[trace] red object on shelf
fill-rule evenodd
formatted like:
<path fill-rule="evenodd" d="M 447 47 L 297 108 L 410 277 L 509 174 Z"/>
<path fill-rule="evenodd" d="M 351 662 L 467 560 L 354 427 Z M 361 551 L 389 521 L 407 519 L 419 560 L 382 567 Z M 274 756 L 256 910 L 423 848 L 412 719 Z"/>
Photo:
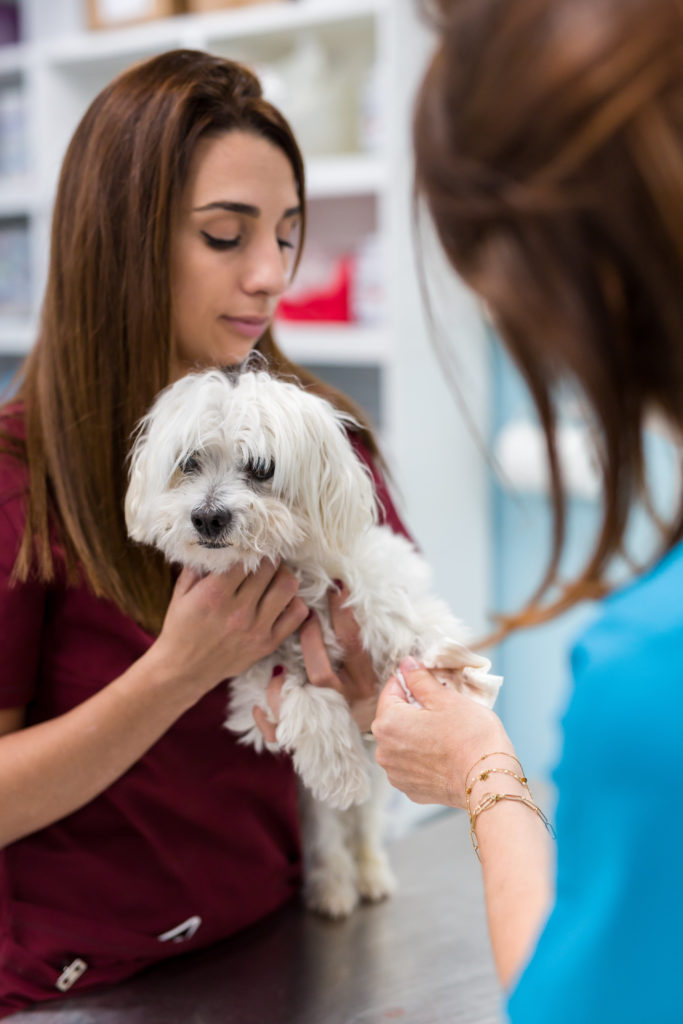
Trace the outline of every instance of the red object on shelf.
<path fill-rule="evenodd" d="M 327 287 L 304 292 L 281 300 L 277 309 L 276 317 L 284 321 L 297 321 L 352 322 L 351 305 L 351 285 L 353 261 L 352 257 L 345 257 L 338 262 L 335 274 Z"/>

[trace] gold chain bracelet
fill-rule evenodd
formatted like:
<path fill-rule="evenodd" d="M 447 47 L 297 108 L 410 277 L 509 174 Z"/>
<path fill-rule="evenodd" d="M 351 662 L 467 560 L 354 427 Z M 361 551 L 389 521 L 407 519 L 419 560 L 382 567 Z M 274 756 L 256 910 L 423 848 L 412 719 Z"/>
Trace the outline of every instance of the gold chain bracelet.
<path fill-rule="evenodd" d="M 468 813 L 471 817 L 470 797 L 473 789 L 478 781 L 487 781 L 491 774 L 503 774 L 513 778 L 529 791 L 529 796 L 531 796 L 529 789 L 528 780 L 524 775 L 520 775 L 510 769 L 493 767 L 484 770 L 472 780 L 466 791 L 466 805 Z"/>
<path fill-rule="evenodd" d="M 478 842 L 475 830 L 477 818 L 484 812 L 504 800 L 511 800 L 523 804 L 535 813 L 541 820 L 552 838 L 556 838 L 555 832 L 550 821 L 540 808 L 530 799 L 524 795 L 505 793 L 489 793 L 485 793 L 481 801 L 470 815 L 470 836 L 477 858 L 481 861 Z"/>

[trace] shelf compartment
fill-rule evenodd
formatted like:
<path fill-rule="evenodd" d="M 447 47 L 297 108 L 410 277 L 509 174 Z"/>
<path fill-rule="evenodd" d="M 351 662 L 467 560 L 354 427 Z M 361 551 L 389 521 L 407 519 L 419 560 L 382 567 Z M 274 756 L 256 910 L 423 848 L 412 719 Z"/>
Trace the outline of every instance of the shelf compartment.
<path fill-rule="evenodd" d="M 389 331 L 380 327 L 366 327 L 353 324 L 342 324 L 318 322 L 275 321 L 273 332 L 276 341 L 288 357 L 297 362 L 308 364 L 333 365 L 337 364 L 384 365 L 391 359 L 391 345 Z"/>
<path fill-rule="evenodd" d="M 388 0 L 297 0 L 297 2 L 267 4 L 228 11 L 205 14 L 201 23 L 202 30 L 209 40 L 218 39 L 272 36 L 285 32 L 307 29 L 318 30 L 327 26 L 334 26 L 361 19 L 373 18 L 388 8 Z M 188 20 L 198 16 L 189 15 Z"/>
<path fill-rule="evenodd" d="M 300 360 L 301 364 L 318 378 L 333 386 L 353 400 L 366 414 L 374 429 L 382 434 L 385 424 L 384 388 L 382 366 L 371 363 L 323 362 L 319 363 L 311 360 Z"/>
<path fill-rule="evenodd" d="M 180 46 L 201 46 L 212 48 L 216 44 L 237 40 L 266 38 L 307 29 L 318 30 L 373 18 L 387 8 L 388 0 L 298 0 L 294 2 L 271 3 L 208 13 L 186 14 L 115 29 L 76 32 L 38 44 L 46 60 L 55 66 L 88 63 L 108 57 L 120 57 L 150 50 L 157 51 Z"/>

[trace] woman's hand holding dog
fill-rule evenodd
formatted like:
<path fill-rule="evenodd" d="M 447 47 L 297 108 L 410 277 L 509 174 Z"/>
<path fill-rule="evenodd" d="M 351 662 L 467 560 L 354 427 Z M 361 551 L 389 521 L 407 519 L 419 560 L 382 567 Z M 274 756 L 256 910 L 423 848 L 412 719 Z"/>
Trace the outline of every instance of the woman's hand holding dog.
<path fill-rule="evenodd" d="M 330 662 L 319 621 L 315 615 L 311 615 L 300 629 L 302 651 L 309 681 L 314 685 L 333 689 L 343 695 L 349 704 L 352 715 L 361 732 L 368 732 L 374 716 L 377 703 L 378 680 L 375 675 L 371 659 L 362 647 L 359 628 L 351 609 L 343 607 L 349 593 L 343 584 L 338 584 L 336 589 L 331 591 L 328 598 L 331 618 L 336 636 L 345 652 L 344 664 L 335 672 Z M 267 700 L 277 722 L 279 714 L 280 698 L 284 675 L 274 675 L 269 686 Z M 276 727 L 257 706 L 253 711 L 256 723 L 267 741 L 274 742 Z"/>
<path fill-rule="evenodd" d="M 224 574 L 212 574 L 201 578 L 185 567 L 178 578 L 160 635 L 156 643 L 157 655 L 178 680 L 190 685 L 196 699 L 224 679 L 237 675 L 274 650 L 305 621 L 309 609 L 297 595 L 298 581 L 288 568 L 264 560 L 254 573 L 246 573 L 239 565 Z"/>

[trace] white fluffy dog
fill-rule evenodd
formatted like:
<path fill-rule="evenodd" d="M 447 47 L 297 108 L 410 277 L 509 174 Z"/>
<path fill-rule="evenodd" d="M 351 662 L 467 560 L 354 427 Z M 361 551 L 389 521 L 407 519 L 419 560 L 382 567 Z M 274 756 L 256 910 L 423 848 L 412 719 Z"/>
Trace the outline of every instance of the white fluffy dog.
<path fill-rule="evenodd" d="M 281 558 L 300 579 L 299 597 L 318 615 L 332 664 L 339 667 L 344 657 L 329 620 L 328 593 L 335 579 L 345 582 L 364 648 L 370 653 L 378 679 L 384 682 L 407 654 L 444 673 L 443 680 L 491 706 L 502 680 L 487 673 L 491 663 L 464 647 L 465 628 L 431 592 L 429 568 L 410 543 L 377 522 L 376 500 L 370 475 L 355 455 L 346 433 L 351 420 L 324 400 L 294 384 L 248 369 L 234 375 L 215 370 L 187 375 L 161 393 L 140 425 L 131 456 L 130 481 L 125 510 L 130 537 L 158 547 L 169 560 L 205 572 L 224 572 L 237 562 L 253 570 L 263 558 Z M 335 691 L 308 684 L 298 636 L 293 635 L 274 653 L 232 680 L 227 725 L 245 744 L 287 751 L 309 795 L 304 811 L 305 902 L 330 916 L 345 916 L 360 898 L 380 899 L 393 889 L 392 876 L 379 840 L 378 799 L 368 800 L 380 775 L 343 698 Z M 276 663 L 286 668 L 276 744 L 266 744 L 253 719 L 253 706 L 266 707 L 266 690 Z"/>

